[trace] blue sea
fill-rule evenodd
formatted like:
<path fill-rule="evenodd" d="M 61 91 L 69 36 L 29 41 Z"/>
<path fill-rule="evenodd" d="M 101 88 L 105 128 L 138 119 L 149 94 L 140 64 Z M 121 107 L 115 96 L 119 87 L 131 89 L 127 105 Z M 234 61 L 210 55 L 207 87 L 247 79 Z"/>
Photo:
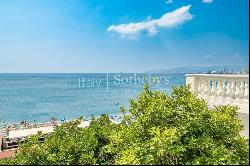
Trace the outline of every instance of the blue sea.
<path fill-rule="evenodd" d="M 0 74 L 0 123 L 18 123 L 24 120 L 28 122 L 45 122 L 49 121 L 51 117 L 55 117 L 59 120 L 64 119 L 69 120 L 83 116 L 88 118 L 92 116 L 98 116 L 105 113 L 112 115 L 117 115 L 121 106 L 129 107 L 129 99 L 136 99 L 141 90 L 143 89 L 144 83 L 149 83 L 152 90 L 161 90 L 170 93 L 172 87 L 185 84 L 185 78 L 184 74 L 169 74 L 163 73 L 159 74 L 139 73 L 77 73 L 64 74 L 60 73 L 50 74 L 32 74 Z"/>

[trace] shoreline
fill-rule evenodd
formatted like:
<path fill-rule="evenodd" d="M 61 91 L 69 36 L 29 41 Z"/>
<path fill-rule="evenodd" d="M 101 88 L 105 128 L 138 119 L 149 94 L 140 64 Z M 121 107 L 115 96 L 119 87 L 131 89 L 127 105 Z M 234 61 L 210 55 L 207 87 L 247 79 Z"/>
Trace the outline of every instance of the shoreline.
<path fill-rule="evenodd" d="M 23 131 L 27 129 L 35 129 L 49 127 L 54 127 L 59 126 L 66 122 L 73 121 L 80 118 L 80 117 L 72 119 L 64 119 L 66 118 L 59 120 L 58 121 L 56 117 L 52 117 L 50 121 L 42 122 L 33 122 L 31 123 L 26 121 L 22 121 L 18 123 L 7 123 L 9 122 L 0 125 L 0 136 L 6 137 L 7 136 L 9 132 L 18 131 Z M 119 118 L 121 118 L 123 114 L 121 113 L 113 114 L 111 115 L 107 113 L 106 116 L 107 114 L 112 122 L 117 123 L 119 122 Z M 83 120 L 82 122 L 80 125 L 80 127 L 87 126 L 83 124 L 82 125 L 82 123 L 87 122 L 90 123 L 91 119 L 91 117 L 84 117 L 83 115 Z M 102 115 L 98 115 L 97 116 L 93 116 L 94 118 L 98 118 Z"/>
<path fill-rule="evenodd" d="M 56 128 L 61 126 L 64 122 L 65 123 L 79 119 L 79 118 L 70 119 L 62 121 L 56 121 L 56 118 L 51 118 L 50 122 L 43 123 L 29 124 L 28 126 L 24 126 L 24 120 L 18 127 L 15 123 L 15 128 L 10 127 L 8 130 L 5 126 L 5 128 L 1 128 L 0 135 L 0 159 L 1 157 L 2 153 L 17 149 L 19 148 L 18 143 L 19 142 L 24 142 L 27 137 L 37 134 L 38 132 L 42 132 L 42 136 L 39 138 L 40 142 L 44 142 L 45 137 L 43 136 L 45 135 L 49 135 L 53 133 Z M 121 114 L 119 114 L 111 115 L 107 114 L 109 118 L 113 123 L 118 124 L 120 123 L 122 118 Z M 89 126 L 91 122 L 91 118 L 83 118 L 78 126 L 80 128 L 84 128 Z M 97 116 L 94 116 L 94 118 L 99 118 L 101 115 Z"/>

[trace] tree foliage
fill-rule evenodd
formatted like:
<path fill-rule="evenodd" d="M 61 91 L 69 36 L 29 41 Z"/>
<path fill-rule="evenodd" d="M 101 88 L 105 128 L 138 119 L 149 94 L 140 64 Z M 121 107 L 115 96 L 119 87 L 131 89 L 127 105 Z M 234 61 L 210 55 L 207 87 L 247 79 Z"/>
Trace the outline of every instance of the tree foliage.
<path fill-rule="evenodd" d="M 108 115 L 103 115 L 99 118 L 93 118 L 89 127 L 83 128 L 77 127 L 81 120 L 68 122 L 57 128 L 53 134 L 46 137 L 44 145 L 37 141 L 40 133 L 29 138 L 27 143 L 21 145 L 20 150 L 13 159 L 8 159 L 0 161 L 1 164 L 67 164 L 73 165 L 78 164 L 158 164 L 240 164 L 249 164 L 249 145 L 248 140 L 240 135 L 240 132 L 243 128 L 237 114 L 238 108 L 231 106 L 219 106 L 212 109 L 208 109 L 207 101 L 198 98 L 190 91 L 188 86 L 174 87 L 170 96 L 160 91 L 151 91 L 147 84 L 137 100 L 130 100 L 130 109 L 126 110 L 123 106 L 121 110 L 124 114 L 121 124 L 115 124 L 109 119 Z"/>

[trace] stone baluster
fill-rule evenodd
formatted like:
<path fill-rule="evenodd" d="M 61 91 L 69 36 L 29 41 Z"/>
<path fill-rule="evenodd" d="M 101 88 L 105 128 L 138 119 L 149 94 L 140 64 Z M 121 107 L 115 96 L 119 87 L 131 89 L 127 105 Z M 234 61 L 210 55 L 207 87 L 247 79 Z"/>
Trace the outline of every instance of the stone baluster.
<path fill-rule="evenodd" d="M 236 82 L 235 93 L 235 97 L 236 99 L 240 99 L 241 96 L 240 83 L 239 81 Z"/>
<path fill-rule="evenodd" d="M 208 97 L 209 87 L 208 88 L 209 84 L 208 86 L 209 82 L 207 79 L 204 79 L 204 88 L 203 93 L 205 98 L 207 98 Z"/>
<path fill-rule="evenodd" d="M 245 84 L 245 81 L 244 80 L 240 80 L 240 93 L 239 100 L 240 98 L 239 104 L 244 104 L 245 101 L 244 100 Z"/>
<path fill-rule="evenodd" d="M 212 81 L 211 88 L 211 100 L 214 101 L 216 100 L 216 80 L 214 79 L 210 80 Z"/>
<path fill-rule="evenodd" d="M 198 96 L 201 96 L 202 92 L 202 83 L 200 79 L 197 80 L 198 84 L 197 91 Z"/>
<path fill-rule="evenodd" d="M 235 99 L 235 81 L 233 80 L 231 80 L 231 98 L 234 99 Z"/>
<path fill-rule="evenodd" d="M 245 82 L 245 87 L 243 96 L 245 100 L 249 100 L 249 83 L 247 82 Z"/>
<path fill-rule="evenodd" d="M 244 95 L 245 84 L 243 80 L 241 80 L 240 83 L 240 97 L 241 99 L 245 96 Z"/>
<path fill-rule="evenodd" d="M 200 92 L 201 96 L 205 96 L 204 95 L 205 81 L 203 80 L 201 80 L 201 94 Z"/>
<path fill-rule="evenodd" d="M 228 80 L 226 86 L 225 98 L 225 102 L 226 104 L 230 104 L 232 100 L 232 99 L 231 96 L 232 98 L 231 93 L 232 93 L 231 88 L 232 82 Z"/>
<path fill-rule="evenodd" d="M 226 82 L 227 81 L 223 80 L 222 84 L 223 92 L 222 90 L 223 93 L 222 94 L 224 100 L 226 97 Z"/>
<path fill-rule="evenodd" d="M 217 96 L 220 98 L 224 97 L 222 96 L 223 94 L 223 87 L 222 83 L 223 85 L 222 80 L 218 80 L 217 92 Z"/>
<path fill-rule="evenodd" d="M 208 87 L 207 93 L 207 97 L 210 97 L 211 95 L 211 80 L 209 79 L 210 80 L 206 80 L 208 81 L 207 84 L 208 84 L 207 89 Z"/>
<path fill-rule="evenodd" d="M 231 98 L 231 82 L 229 81 L 227 81 L 226 88 L 226 96 L 227 98 Z"/>
<path fill-rule="evenodd" d="M 241 81 L 243 82 L 241 86 L 242 94 L 240 95 L 242 95 L 240 99 L 239 104 L 241 108 L 242 113 L 243 112 L 247 112 L 249 115 L 249 93 L 248 84 L 249 86 L 248 80 L 244 80 L 246 81 Z"/>

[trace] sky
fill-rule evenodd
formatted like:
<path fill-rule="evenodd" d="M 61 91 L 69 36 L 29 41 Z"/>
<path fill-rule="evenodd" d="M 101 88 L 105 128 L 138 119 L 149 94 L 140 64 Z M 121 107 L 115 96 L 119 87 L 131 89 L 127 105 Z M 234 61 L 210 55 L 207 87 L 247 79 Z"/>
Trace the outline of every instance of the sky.
<path fill-rule="evenodd" d="M 0 0 L 0 73 L 22 73 L 91 72 L 142 72 L 153 69 L 164 69 L 185 66 L 243 65 L 248 65 L 249 55 L 249 0 L 118 0 Z"/>

